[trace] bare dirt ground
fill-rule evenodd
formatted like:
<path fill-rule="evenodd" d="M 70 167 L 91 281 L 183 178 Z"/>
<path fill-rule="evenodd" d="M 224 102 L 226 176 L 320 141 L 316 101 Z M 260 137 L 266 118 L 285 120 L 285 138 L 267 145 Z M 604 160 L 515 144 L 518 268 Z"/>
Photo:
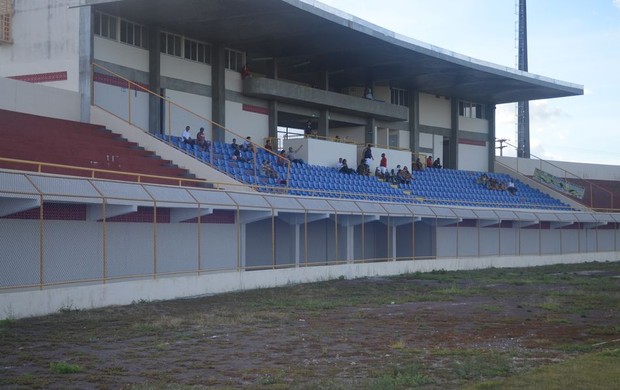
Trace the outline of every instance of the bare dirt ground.
<path fill-rule="evenodd" d="M 466 272 L 437 272 L 394 277 L 335 281 L 163 302 L 140 302 L 133 305 L 85 311 L 66 310 L 50 316 L 0 322 L 0 388 L 90 389 L 140 389 L 241 388 L 264 389 L 353 389 L 460 388 L 487 380 L 506 377 L 609 347 L 618 348 L 620 336 L 620 263 L 588 263 L 523 269 L 495 269 Z"/>

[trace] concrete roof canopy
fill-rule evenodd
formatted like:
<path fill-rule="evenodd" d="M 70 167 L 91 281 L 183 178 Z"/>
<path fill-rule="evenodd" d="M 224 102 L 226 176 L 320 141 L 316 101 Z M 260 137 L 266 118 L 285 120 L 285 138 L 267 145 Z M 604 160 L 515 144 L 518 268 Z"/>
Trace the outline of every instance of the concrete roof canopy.
<path fill-rule="evenodd" d="M 294 0 L 87 0 L 86 4 L 96 5 L 96 9 L 149 26 L 164 26 L 165 31 L 181 34 L 193 39 L 245 52 L 249 66 L 253 72 L 270 74 L 275 60 L 277 64 L 278 78 L 313 85 L 320 85 L 322 75 L 328 74 L 330 89 L 335 91 L 352 86 L 364 86 L 372 82 L 376 85 L 385 85 L 487 104 L 496 104 L 579 95 L 583 94 L 583 87 L 479 60 L 436 47 L 395 33 L 315 1 Z"/>

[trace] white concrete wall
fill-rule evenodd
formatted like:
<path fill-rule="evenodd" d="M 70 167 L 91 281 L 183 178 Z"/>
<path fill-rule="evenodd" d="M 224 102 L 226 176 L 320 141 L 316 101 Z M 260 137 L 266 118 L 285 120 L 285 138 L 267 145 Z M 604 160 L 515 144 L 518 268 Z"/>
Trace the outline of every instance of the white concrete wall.
<path fill-rule="evenodd" d="M 240 72 L 237 72 L 229 69 L 225 69 L 225 83 L 226 89 L 232 91 L 236 92 L 241 93 L 243 89 L 243 86 Z"/>
<path fill-rule="evenodd" d="M 356 127 L 343 128 L 339 128 L 336 130 L 330 130 L 329 137 L 335 137 L 337 134 L 341 139 L 349 141 L 356 144 L 363 144 L 365 140 L 365 128 L 362 126 L 354 126 Z"/>
<path fill-rule="evenodd" d="M 439 157 L 443 162 L 443 136 L 439 135 L 435 135 L 427 133 L 422 133 L 421 131 L 420 136 L 420 148 L 429 148 L 433 150 L 431 155 L 432 155 L 434 159 Z"/>
<path fill-rule="evenodd" d="M 96 105 L 117 116 L 133 124 L 143 130 L 148 131 L 149 123 L 149 94 L 140 90 L 126 88 L 98 82 L 94 82 L 94 101 Z"/>
<path fill-rule="evenodd" d="M 211 66 L 206 64 L 188 60 L 181 58 L 165 54 L 161 54 L 161 76 L 182 80 L 205 85 L 211 85 Z"/>
<path fill-rule="evenodd" d="M 212 117 L 212 98 L 170 89 L 165 89 L 165 97 L 175 104 L 166 104 L 163 113 L 164 119 L 163 128 L 165 133 L 180 137 L 186 126 L 190 125 L 192 138 L 195 138 L 198 131 L 201 127 L 205 128 L 206 139 L 212 139 L 212 128 L 210 120 Z"/>
<path fill-rule="evenodd" d="M 14 3 L 13 32 L 13 44 L 0 45 L 0 76 L 28 75 L 45 73 L 66 71 L 68 79 L 47 84 L 55 87 L 74 91 L 78 91 L 79 81 L 78 41 L 79 37 L 79 8 L 67 9 L 74 2 L 69 0 L 21 0 Z"/>
<path fill-rule="evenodd" d="M 325 166 L 331 167 L 335 167 L 339 157 L 346 158 L 349 166 L 354 168 L 358 165 L 355 161 L 357 158 L 357 145 L 329 141 L 311 138 L 301 138 L 297 139 L 292 139 L 284 140 L 284 147 L 287 151 L 290 146 L 296 149 L 303 144 L 297 155 L 309 164 Z"/>
<path fill-rule="evenodd" d="M 419 122 L 421 125 L 425 125 L 450 129 L 451 127 L 451 101 L 441 96 L 439 97 L 423 93 L 419 93 L 419 112 L 420 118 Z"/>
<path fill-rule="evenodd" d="M 58 88 L 9 79 L 0 77 L 0 108 L 7 110 L 67 120 L 80 121 L 80 98 L 79 93 L 71 91 L 59 90 Z"/>
<path fill-rule="evenodd" d="M 401 130 L 397 130 L 398 138 L 398 147 L 401 148 L 409 150 L 410 148 L 410 133 L 409 131 Z"/>
<path fill-rule="evenodd" d="M 472 118 L 467 117 L 459 116 L 459 125 L 458 127 L 460 131 L 467 131 L 471 132 L 484 134 L 488 134 L 488 120 L 484 119 Z"/>
<path fill-rule="evenodd" d="M 95 59 L 112 63 L 128 68 L 137 70 L 148 73 L 149 71 L 149 54 L 148 50 L 109 39 L 98 36 L 94 36 L 93 48 L 93 55 Z M 106 74 L 100 68 L 95 71 Z"/>
<path fill-rule="evenodd" d="M 611 180 L 620 181 L 620 165 L 616 166 L 599 164 L 589 164 L 550 160 L 548 161 L 543 161 L 535 159 L 527 159 L 503 156 L 496 156 L 497 161 L 525 175 L 532 175 L 537 168 L 561 178 L 576 175 L 581 178 L 599 180 Z"/>
<path fill-rule="evenodd" d="M 463 144 L 458 144 L 458 169 L 462 170 L 481 171 L 488 172 L 488 155 L 486 146 L 482 146 Z"/>
<path fill-rule="evenodd" d="M 221 272 L 198 275 L 118 282 L 101 285 L 71 286 L 29 291 L 7 292 L 0 294 L 0 319 L 13 318 L 20 318 L 54 313 L 63 308 L 80 309 L 89 309 L 113 305 L 126 305 L 139 300 L 158 300 L 197 296 L 233 291 L 282 286 L 293 284 L 316 282 L 344 277 L 348 279 L 367 277 L 385 276 L 437 270 L 462 270 L 471 269 L 538 266 L 542 265 L 579 263 L 589 261 L 620 261 L 619 252 L 601 252 L 601 253 L 536 256 L 515 256 L 472 258 L 448 258 L 433 260 L 421 260 L 371 263 L 347 264 L 324 267 L 307 267 L 245 272 Z"/>
<path fill-rule="evenodd" d="M 91 119 L 92 123 L 100 124 L 117 133 L 121 134 L 131 142 L 136 142 L 147 150 L 153 151 L 163 158 L 169 160 L 173 161 L 180 167 L 187 169 L 198 177 L 217 183 L 220 188 L 229 188 L 241 191 L 250 189 L 226 175 L 208 166 L 204 163 L 172 147 L 142 130 L 107 112 L 98 107 L 91 106 Z"/>
<path fill-rule="evenodd" d="M 238 144 L 249 135 L 252 141 L 262 146 L 265 138 L 269 136 L 268 129 L 269 116 L 265 114 L 257 113 L 243 110 L 243 104 L 230 101 L 226 101 L 225 105 L 226 115 L 226 128 L 238 135 L 226 132 L 226 143 L 232 142 L 232 138 L 237 138 Z"/>

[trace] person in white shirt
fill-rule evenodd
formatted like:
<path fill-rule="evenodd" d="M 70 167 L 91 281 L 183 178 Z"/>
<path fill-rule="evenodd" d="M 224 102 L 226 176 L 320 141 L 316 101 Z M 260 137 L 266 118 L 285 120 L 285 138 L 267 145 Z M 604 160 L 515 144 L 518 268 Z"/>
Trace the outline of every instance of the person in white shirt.
<path fill-rule="evenodd" d="M 182 136 L 183 141 L 185 144 L 194 145 L 195 141 L 195 140 L 192 139 L 190 133 L 190 126 L 186 126 L 185 130 L 183 131 Z"/>
<path fill-rule="evenodd" d="M 517 190 L 513 181 L 511 180 L 509 180 L 506 190 L 512 194 L 513 195 L 515 194 Z"/>

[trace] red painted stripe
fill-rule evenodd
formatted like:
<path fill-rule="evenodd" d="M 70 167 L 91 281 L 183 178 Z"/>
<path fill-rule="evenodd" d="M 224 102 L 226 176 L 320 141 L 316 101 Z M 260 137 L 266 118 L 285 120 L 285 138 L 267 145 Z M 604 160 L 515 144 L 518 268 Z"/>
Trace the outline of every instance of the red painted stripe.
<path fill-rule="evenodd" d="M 128 87 L 128 82 L 125 80 L 115 76 L 100 74 L 102 73 L 94 73 L 94 81 L 100 83 L 119 87 L 126 88 Z M 145 92 L 149 89 L 147 84 L 131 81 L 143 88 L 138 88 L 136 85 L 132 84 L 130 89 Z"/>
<path fill-rule="evenodd" d="M 38 83 L 58 81 L 62 81 L 67 80 L 67 71 L 63 71 L 59 72 L 43 73 L 38 74 L 20 75 L 8 77 L 11 79 L 29 82 L 34 83 Z"/>
<path fill-rule="evenodd" d="M 257 113 L 267 115 L 269 114 L 269 112 L 267 108 L 260 107 L 252 105 L 244 104 L 243 103 L 242 109 L 245 111 Z"/>
<path fill-rule="evenodd" d="M 486 142 L 484 141 L 475 140 L 459 138 L 459 144 L 463 144 L 470 145 L 486 147 Z"/>

